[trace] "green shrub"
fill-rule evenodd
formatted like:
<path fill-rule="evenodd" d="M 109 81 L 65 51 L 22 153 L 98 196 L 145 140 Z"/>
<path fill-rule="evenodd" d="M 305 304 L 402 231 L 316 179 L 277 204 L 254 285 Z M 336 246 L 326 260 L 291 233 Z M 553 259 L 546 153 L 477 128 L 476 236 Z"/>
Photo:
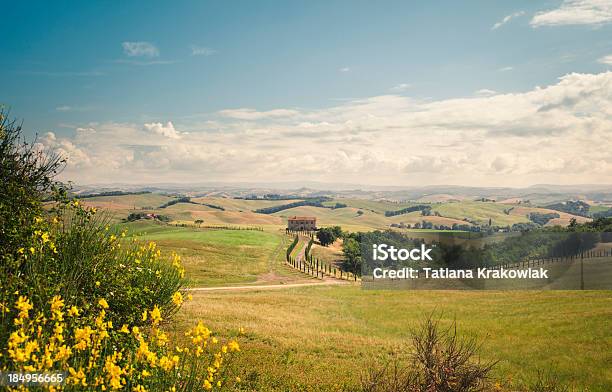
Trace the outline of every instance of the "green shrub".
<path fill-rule="evenodd" d="M 231 379 L 224 363 L 229 352 L 239 352 L 238 342 L 232 340 L 223 346 L 201 322 L 189 333 L 190 347 L 173 347 L 159 325 L 177 311 L 185 299 L 184 270 L 177 255 L 164 258 L 154 242 L 145 243 L 125 240 L 125 233 L 110 229 L 109 220 L 92 208 L 84 208 L 78 200 L 68 200 L 62 185 L 52 180 L 63 161 L 25 143 L 19 144 L 20 128 L 6 121 L 0 112 L 0 174 L 3 185 L 0 189 L 0 344 L 0 371 L 63 371 L 69 374 L 67 390 L 187 391 L 217 389 L 225 389 Z M 56 200 L 43 205 L 43 200 L 51 200 Z"/>

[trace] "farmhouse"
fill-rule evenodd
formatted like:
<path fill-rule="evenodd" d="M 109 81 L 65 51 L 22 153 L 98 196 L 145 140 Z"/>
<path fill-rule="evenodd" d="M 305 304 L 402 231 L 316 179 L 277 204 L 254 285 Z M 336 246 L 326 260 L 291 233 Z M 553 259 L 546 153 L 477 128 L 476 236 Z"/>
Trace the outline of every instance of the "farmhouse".
<path fill-rule="evenodd" d="M 316 230 L 316 217 L 294 216 L 288 218 L 288 230 L 299 231 L 312 231 Z"/>

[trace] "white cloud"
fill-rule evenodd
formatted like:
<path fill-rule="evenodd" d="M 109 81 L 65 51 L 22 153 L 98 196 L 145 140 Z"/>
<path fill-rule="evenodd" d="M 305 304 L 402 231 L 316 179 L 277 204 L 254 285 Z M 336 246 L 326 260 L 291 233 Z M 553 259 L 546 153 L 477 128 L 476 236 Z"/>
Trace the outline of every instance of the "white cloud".
<path fill-rule="evenodd" d="M 72 110 L 72 107 L 67 105 L 64 105 L 56 107 L 56 111 L 61 111 L 63 112 Z"/>
<path fill-rule="evenodd" d="M 180 133 L 176 131 L 172 122 L 168 121 L 165 125 L 159 122 L 155 123 L 145 123 L 143 128 L 148 131 L 160 135 L 173 139 L 177 139 L 181 137 Z"/>
<path fill-rule="evenodd" d="M 411 85 L 406 83 L 400 83 L 391 88 L 390 91 L 397 92 L 403 92 L 407 90 L 411 87 Z"/>
<path fill-rule="evenodd" d="M 130 57 L 141 57 L 139 56 L 148 57 L 159 57 L 159 51 L 157 47 L 151 43 L 142 41 L 138 42 L 131 42 L 127 41 L 122 43 L 122 46 L 125 54 Z"/>
<path fill-rule="evenodd" d="M 603 57 L 602 57 L 597 61 L 600 63 L 608 65 L 612 65 L 612 55 L 608 55 Z"/>
<path fill-rule="evenodd" d="M 496 23 L 492 26 L 492 30 L 495 30 L 507 23 L 512 19 L 521 16 L 525 14 L 525 12 L 523 11 L 519 11 L 513 13 L 506 16 L 500 21 Z"/>
<path fill-rule="evenodd" d="M 612 0 L 565 0 L 558 8 L 536 13 L 530 22 L 531 27 L 572 25 L 599 25 L 612 22 Z"/>
<path fill-rule="evenodd" d="M 204 47 L 196 45 L 192 45 L 191 48 L 192 56 L 208 56 L 212 55 L 216 53 L 216 50 L 206 47 Z"/>
<path fill-rule="evenodd" d="M 497 92 L 493 90 L 487 89 L 480 89 L 475 92 L 475 95 L 480 96 L 489 96 L 497 94 Z"/>
<path fill-rule="evenodd" d="M 220 111 L 219 114 L 224 117 L 245 120 L 257 120 L 273 118 L 286 117 L 294 116 L 298 113 L 296 110 L 288 109 L 275 109 L 267 111 L 258 111 L 254 109 L 248 108 L 241 108 L 237 109 L 228 109 Z"/>
<path fill-rule="evenodd" d="M 356 100 L 316 110 L 280 109 L 261 111 L 253 109 L 232 109 L 209 115 L 199 122 L 183 123 L 177 128 L 172 122 L 139 124 L 103 123 L 81 124 L 73 136 L 47 135 L 39 140 L 41 144 L 58 151 L 68 157 L 68 166 L 61 176 L 81 183 L 126 182 L 176 182 L 195 183 L 207 181 L 292 181 L 307 180 L 371 184 L 406 185 L 446 184 L 520 186 L 538 183 L 612 183 L 612 152 L 609 147 L 612 136 L 612 71 L 596 74 L 567 74 L 551 85 L 515 93 L 484 91 L 474 96 L 437 100 L 421 100 L 399 95 L 385 95 Z"/>
<path fill-rule="evenodd" d="M 507 67 L 502 67 L 498 69 L 498 71 L 503 72 L 511 71 L 514 70 L 514 67 L 510 66 L 505 66 Z"/>
<path fill-rule="evenodd" d="M 350 71 L 352 69 L 348 67 L 343 67 L 339 69 L 339 71 L 345 73 Z"/>

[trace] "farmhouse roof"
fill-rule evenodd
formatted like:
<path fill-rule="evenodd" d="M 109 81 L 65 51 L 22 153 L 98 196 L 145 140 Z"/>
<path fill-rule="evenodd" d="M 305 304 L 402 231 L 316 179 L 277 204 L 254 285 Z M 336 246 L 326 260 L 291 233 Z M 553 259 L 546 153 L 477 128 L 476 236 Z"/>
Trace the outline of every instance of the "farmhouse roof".
<path fill-rule="evenodd" d="M 296 220 L 316 220 L 316 217 L 300 216 L 292 216 L 294 217 L 290 217 L 287 219 L 291 221 Z"/>

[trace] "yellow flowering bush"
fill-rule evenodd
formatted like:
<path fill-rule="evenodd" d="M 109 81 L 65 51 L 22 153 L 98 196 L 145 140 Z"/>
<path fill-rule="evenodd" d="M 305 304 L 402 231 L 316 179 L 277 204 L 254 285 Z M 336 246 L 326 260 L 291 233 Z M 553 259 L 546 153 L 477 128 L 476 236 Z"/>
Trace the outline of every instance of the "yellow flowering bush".
<path fill-rule="evenodd" d="M 0 372 L 64 372 L 68 375 L 65 385 L 45 388 L 45 390 L 84 391 L 179 391 L 222 390 L 230 387 L 228 360 L 240 350 L 237 340 L 220 340 L 200 322 L 184 338 L 190 343 L 185 346 L 173 345 L 163 326 L 185 301 L 185 272 L 178 255 L 163 257 L 156 244 L 127 240 L 125 233 L 113 229 L 108 218 L 91 208 L 84 207 L 78 199 L 68 200 L 64 186 L 52 180 L 64 161 L 59 157 L 45 154 L 27 143 L 20 144 L 20 128 L 13 123 L 8 123 L 0 110 L 0 275 Z M 35 388 L 22 386 L 14 390 L 35 390 Z"/>
<path fill-rule="evenodd" d="M 118 328 L 107 317 L 107 311 L 113 307 L 104 298 L 98 299 L 96 315 L 92 323 L 81 317 L 78 307 L 67 305 L 62 297 L 54 296 L 44 310 L 35 310 L 30 300 L 26 296 L 20 295 L 7 313 L 12 316 L 14 328 L 0 354 L 2 371 L 39 372 L 64 372 L 68 375 L 64 386 L 48 386 L 51 391 L 72 391 L 76 390 L 99 391 L 190 391 L 225 390 L 236 382 L 236 378 L 230 378 L 226 370 L 226 362 L 241 349 L 237 340 L 231 339 L 221 343 L 201 321 L 186 334 L 188 344 L 183 347 L 169 344 L 169 338 L 160 325 L 162 321 L 161 309 L 155 307 L 149 311 L 148 324 L 143 327 L 124 325 Z M 22 387 L 11 390 L 27 390 Z"/>

